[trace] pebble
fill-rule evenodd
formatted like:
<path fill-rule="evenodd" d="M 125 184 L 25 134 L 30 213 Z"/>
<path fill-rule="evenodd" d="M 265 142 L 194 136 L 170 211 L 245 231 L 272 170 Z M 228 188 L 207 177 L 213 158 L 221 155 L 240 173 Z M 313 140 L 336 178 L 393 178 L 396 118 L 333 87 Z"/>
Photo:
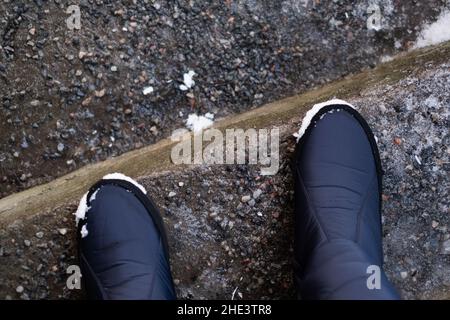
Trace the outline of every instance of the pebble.
<path fill-rule="evenodd" d="M 20 294 L 21 293 L 23 293 L 24 289 L 24 287 L 20 285 L 16 287 L 16 292 Z"/>
<path fill-rule="evenodd" d="M 150 86 L 143 89 L 143 94 L 146 95 L 147 95 L 153 92 L 154 90 L 154 88 Z"/>
<path fill-rule="evenodd" d="M 251 200 L 251 196 L 250 195 L 246 195 L 242 197 L 241 200 L 241 201 L 245 203 Z"/>
<path fill-rule="evenodd" d="M 58 152 L 63 152 L 65 148 L 65 145 L 62 143 L 58 143 L 57 148 Z"/>
<path fill-rule="evenodd" d="M 26 247 L 30 247 L 31 245 L 31 241 L 29 240 L 24 240 L 24 244 Z"/>
<path fill-rule="evenodd" d="M 38 100 L 32 100 L 30 103 L 30 104 L 32 107 L 36 107 L 40 105 L 40 101 Z"/>
<path fill-rule="evenodd" d="M 79 52 L 78 56 L 80 60 L 84 58 L 87 54 L 87 52 L 83 51 L 79 51 Z"/>
<path fill-rule="evenodd" d="M 44 234 L 44 232 L 40 231 L 36 233 L 35 236 L 40 239 L 43 238 Z"/>
<path fill-rule="evenodd" d="M 29 144 L 26 138 L 24 136 L 21 143 L 21 148 L 26 149 L 29 147 Z"/>
<path fill-rule="evenodd" d="M 255 199 L 260 198 L 258 197 L 262 194 L 262 190 L 260 189 L 258 189 L 254 191 L 253 194 L 253 198 Z"/>
<path fill-rule="evenodd" d="M 118 70 L 117 66 L 113 65 L 113 67 L 112 65 L 110 69 L 112 72 L 116 72 Z"/>
<path fill-rule="evenodd" d="M 104 96 L 106 92 L 106 90 L 104 89 L 102 89 L 98 91 L 95 91 L 95 96 L 100 98 Z"/>
<path fill-rule="evenodd" d="M 66 235 L 67 231 L 67 229 L 65 228 L 62 228 L 58 229 L 58 232 L 62 235 Z"/>
<path fill-rule="evenodd" d="M 176 193 L 172 191 L 168 194 L 169 197 L 173 197 L 176 196 Z"/>

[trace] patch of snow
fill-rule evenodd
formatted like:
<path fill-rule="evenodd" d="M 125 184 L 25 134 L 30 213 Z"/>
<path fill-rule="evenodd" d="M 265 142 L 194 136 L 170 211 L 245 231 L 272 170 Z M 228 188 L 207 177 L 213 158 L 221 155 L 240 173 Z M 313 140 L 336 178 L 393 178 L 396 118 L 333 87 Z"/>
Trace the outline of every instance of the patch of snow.
<path fill-rule="evenodd" d="M 147 87 L 146 86 L 143 90 L 143 94 L 146 95 L 150 94 L 150 93 L 154 92 L 154 88 L 151 86 Z"/>
<path fill-rule="evenodd" d="M 194 82 L 193 78 L 196 74 L 194 71 L 190 70 L 189 72 L 184 74 L 183 79 L 183 84 L 179 87 L 181 91 L 186 91 L 195 85 L 195 80 Z"/>
<path fill-rule="evenodd" d="M 294 134 L 294 137 L 296 137 L 298 142 L 304 134 L 309 126 L 310 126 L 312 120 L 317 113 L 323 108 L 332 105 L 346 105 L 354 109 L 356 109 L 354 106 L 343 100 L 337 99 L 333 99 L 328 101 L 314 105 L 313 108 L 308 111 L 302 121 L 301 127 L 300 128 L 297 133 Z"/>
<path fill-rule="evenodd" d="M 96 196 L 98 192 L 100 189 L 99 187 L 98 189 L 94 191 L 94 192 L 91 196 L 89 200 L 90 203 L 94 201 L 96 198 Z"/>
<path fill-rule="evenodd" d="M 450 40 L 450 11 L 444 11 L 439 17 L 437 21 L 431 24 L 424 27 L 415 44 L 413 48 L 420 48 L 440 43 L 446 41 Z"/>
<path fill-rule="evenodd" d="M 203 116 L 199 116 L 196 114 L 189 114 L 186 123 L 187 128 L 194 132 L 198 132 L 202 130 L 212 126 L 214 122 L 213 119 L 214 119 L 214 115 L 210 113 L 207 113 Z"/>
<path fill-rule="evenodd" d="M 129 182 L 133 184 L 137 187 L 145 194 L 147 194 L 147 192 L 145 188 L 140 184 L 133 179 L 121 173 L 112 173 L 106 175 L 101 179 L 106 180 L 111 180 L 115 179 L 120 180 L 124 180 Z"/>
<path fill-rule="evenodd" d="M 392 61 L 394 58 L 394 57 L 387 55 L 383 55 L 385 56 L 382 56 L 380 60 L 381 60 L 381 63 L 384 63 Z"/>
<path fill-rule="evenodd" d="M 82 238 L 84 238 L 88 235 L 88 231 L 86 226 L 88 224 L 85 224 L 84 226 L 83 224 L 81 231 L 80 231 Z"/>
<path fill-rule="evenodd" d="M 77 226 L 79 222 L 79 221 L 85 219 L 86 212 L 90 209 L 87 204 L 87 193 L 85 193 L 80 200 L 79 205 L 76 212 L 74 213 L 76 221 Z"/>

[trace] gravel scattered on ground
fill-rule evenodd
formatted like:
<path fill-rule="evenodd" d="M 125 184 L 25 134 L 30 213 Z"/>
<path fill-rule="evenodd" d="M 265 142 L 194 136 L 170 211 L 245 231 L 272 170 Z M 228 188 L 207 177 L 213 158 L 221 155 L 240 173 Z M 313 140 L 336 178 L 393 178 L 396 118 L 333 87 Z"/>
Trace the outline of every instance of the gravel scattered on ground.
<path fill-rule="evenodd" d="M 94 1 L 80 0 L 81 30 L 69 30 L 65 23 L 67 5 L 60 1 L 1 1 L 0 10 L 0 197 L 46 182 L 89 163 L 100 161 L 155 142 L 170 135 L 174 129 L 184 127 L 189 114 L 214 114 L 217 119 L 262 105 L 375 65 L 384 57 L 409 49 L 414 43 L 423 24 L 434 21 L 445 7 L 449 7 L 448 1 L 438 0 L 401 2 L 394 0 L 378 0 L 383 20 L 381 28 L 367 28 L 369 1 L 309 1 L 306 7 L 298 0 L 271 1 L 239 0 L 215 1 Z M 186 76 L 191 70 L 195 72 L 194 86 Z"/>

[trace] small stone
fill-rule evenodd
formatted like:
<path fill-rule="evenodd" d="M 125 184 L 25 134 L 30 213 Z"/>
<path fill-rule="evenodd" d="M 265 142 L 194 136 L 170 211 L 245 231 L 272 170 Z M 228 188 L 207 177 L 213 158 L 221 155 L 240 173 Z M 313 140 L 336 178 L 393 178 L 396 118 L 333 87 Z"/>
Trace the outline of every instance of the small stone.
<path fill-rule="evenodd" d="M 168 194 L 169 197 L 173 197 L 177 194 L 176 193 L 172 191 Z"/>
<path fill-rule="evenodd" d="M 103 90 L 95 91 L 95 96 L 100 98 L 104 96 L 106 92 L 106 91 L 105 89 L 101 89 Z"/>
<path fill-rule="evenodd" d="M 13 153 L 13 156 L 16 158 L 20 157 L 19 156 L 19 151 L 18 153 L 17 151 Z"/>
<path fill-rule="evenodd" d="M 29 147 L 29 144 L 26 138 L 24 136 L 22 140 L 20 147 L 21 145 L 21 148 L 26 149 Z"/>
<path fill-rule="evenodd" d="M 113 67 L 112 65 L 110 69 L 112 72 L 116 72 L 118 70 L 117 66 L 113 65 Z"/>
<path fill-rule="evenodd" d="M 40 239 L 43 238 L 44 234 L 44 232 L 40 231 L 36 233 L 35 236 Z"/>
<path fill-rule="evenodd" d="M 241 200 L 241 201 L 245 203 L 251 200 L 251 196 L 250 195 L 246 195 L 242 197 Z"/>
<path fill-rule="evenodd" d="M 77 76 L 81 76 L 82 74 L 82 70 L 77 70 L 75 74 Z"/>
<path fill-rule="evenodd" d="M 252 199 L 248 201 L 248 205 L 252 207 L 254 206 L 256 202 L 254 201 L 256 200 Z"/>
<path fill-rule="evenodd" d="M 402 279 L 406 279 L 408 275 L 409 274 L 405 271 L 404 271 L 400 272 L 400 274 Z"/>
<path fill-rule="evenodd" d="M 395 137 L 394 142 L 396 145 L 401 145 L 402 141 L 402 139 L 400 138 L 396 138 Z"/>
<path fill-rule="evenodd" d="M 150 129 L 150 133 L 151 131 L 153 135 L 157 135 L 158 134 L 158 130 L 156 126 L 152 126 Z"/>
<path fill-rule="evenodd" d="M 30 103 L 30 104 L 32 107 L 36 107 L 39 106 L 40 102 L 39 100 L 32 100 Z"/>
<path fill-rule="evenodd" d="M 29 34 L 31 35 L 35 35 L 36 31 L 37 30 L 33 27 L 34 28 L 29 29 Z"/>
<path fill-rule="evenodd" d="M 253 194 L 253 198 L 256 199 L 262 194 L 262 190 L 260 189 L 258 189 L 254 191 Z"/>
<path fill-rule="evenodd" d="M 23 174 L 20 176 L 20 180 L 23 182 L 25 182 L 27 179 L 27 175 L 25 174 Z"/>
<path fill-rule="evenodd" d="M 435 229 L 439 226 L 439 222 L 433 220 L 432 223 L 432 228 Z"/>
<path fill-rule="evenodd" d="M 24 240 L 24 244 L 26 247 L 30 247 L 31 245 L 31 241 L 29 240 Z"/>
<path fill-rule="evenodd" d="M 92 99 L 92 97 L 88 97 L 82 101 L 82 106 L 87 106 L 91 103 Z"/>
<path fill-rule="evenodd" d="M 65 145 L 62 143 L 58 143 L 57 148 L 58 152 L 63 152 L 65 148 Z"/>
<path fill-rule="evenodd" d="M 24 291 L 24 287 L 20 285 L 16 287 L 16 292 L 20 294 L 21 293 Z"/>
<path fill-rule="evenodd" d="M 179 187 L 183 187 L 184 185 L 184 183 L 182 182 L 180 182 L 178 183 Z"/>
<path fill-rule="evenodd" d="M 129 115 L 133 112 L 132 111 L 130 108 L 126 108 L 128 109 L 125 109 L 124 113 L 126 114 L 124 115 Z"/>
<path fill-rule="evenodd" d="M 62 228 L 58 229 L 58 232 L 62 235 L 66 235 L 67 233 L 67 229 L 65 228 Z"/>
<path fill-rule="evenodd" d="M 143 94 L 146 95 L 147 95 L 153 92 L 154 90 L 154 88 L 150 86 L 143 89 Z"/>
<path fill-rule="evenodd" d="M 189 92 L 189 93 L 186 94 L 186 96 L 190 99 L 194 99 L 195 98 L 194 94 Z"/>
<path fill-rule="evenodd" d="M 79 52 L 78 56 L 80 60 L 84 58 L 87 54 L 87 52 L 83 51 L 79 51 Z"/>

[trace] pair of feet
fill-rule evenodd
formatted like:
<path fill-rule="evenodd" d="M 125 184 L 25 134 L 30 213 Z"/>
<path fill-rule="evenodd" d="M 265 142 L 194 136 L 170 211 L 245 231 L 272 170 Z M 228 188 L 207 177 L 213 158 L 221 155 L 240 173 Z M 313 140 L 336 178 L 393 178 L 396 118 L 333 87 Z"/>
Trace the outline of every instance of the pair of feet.
<path fill-rule="evenodd" d="M 301 128 L 293 165 L 295 184 L 295 281 L 301 297 L 311 299 L 397 299 L 398 295 L 382 271 L 383 256 L 380 206 L 381 202 L 381 165 L 374 136 L 364 119 L 346 102 L 337 100 L 315 106 L 307 115 Z M 149 198 L 141 186 L 120 176 L 107 176 L 92 187 L 80 203 L 78 214 L 79 255 L 84 284 L 89 297 L 95 299 L 176 299 L 170 268 L 167 241 L 162 220 L 155 205 Z"/>

